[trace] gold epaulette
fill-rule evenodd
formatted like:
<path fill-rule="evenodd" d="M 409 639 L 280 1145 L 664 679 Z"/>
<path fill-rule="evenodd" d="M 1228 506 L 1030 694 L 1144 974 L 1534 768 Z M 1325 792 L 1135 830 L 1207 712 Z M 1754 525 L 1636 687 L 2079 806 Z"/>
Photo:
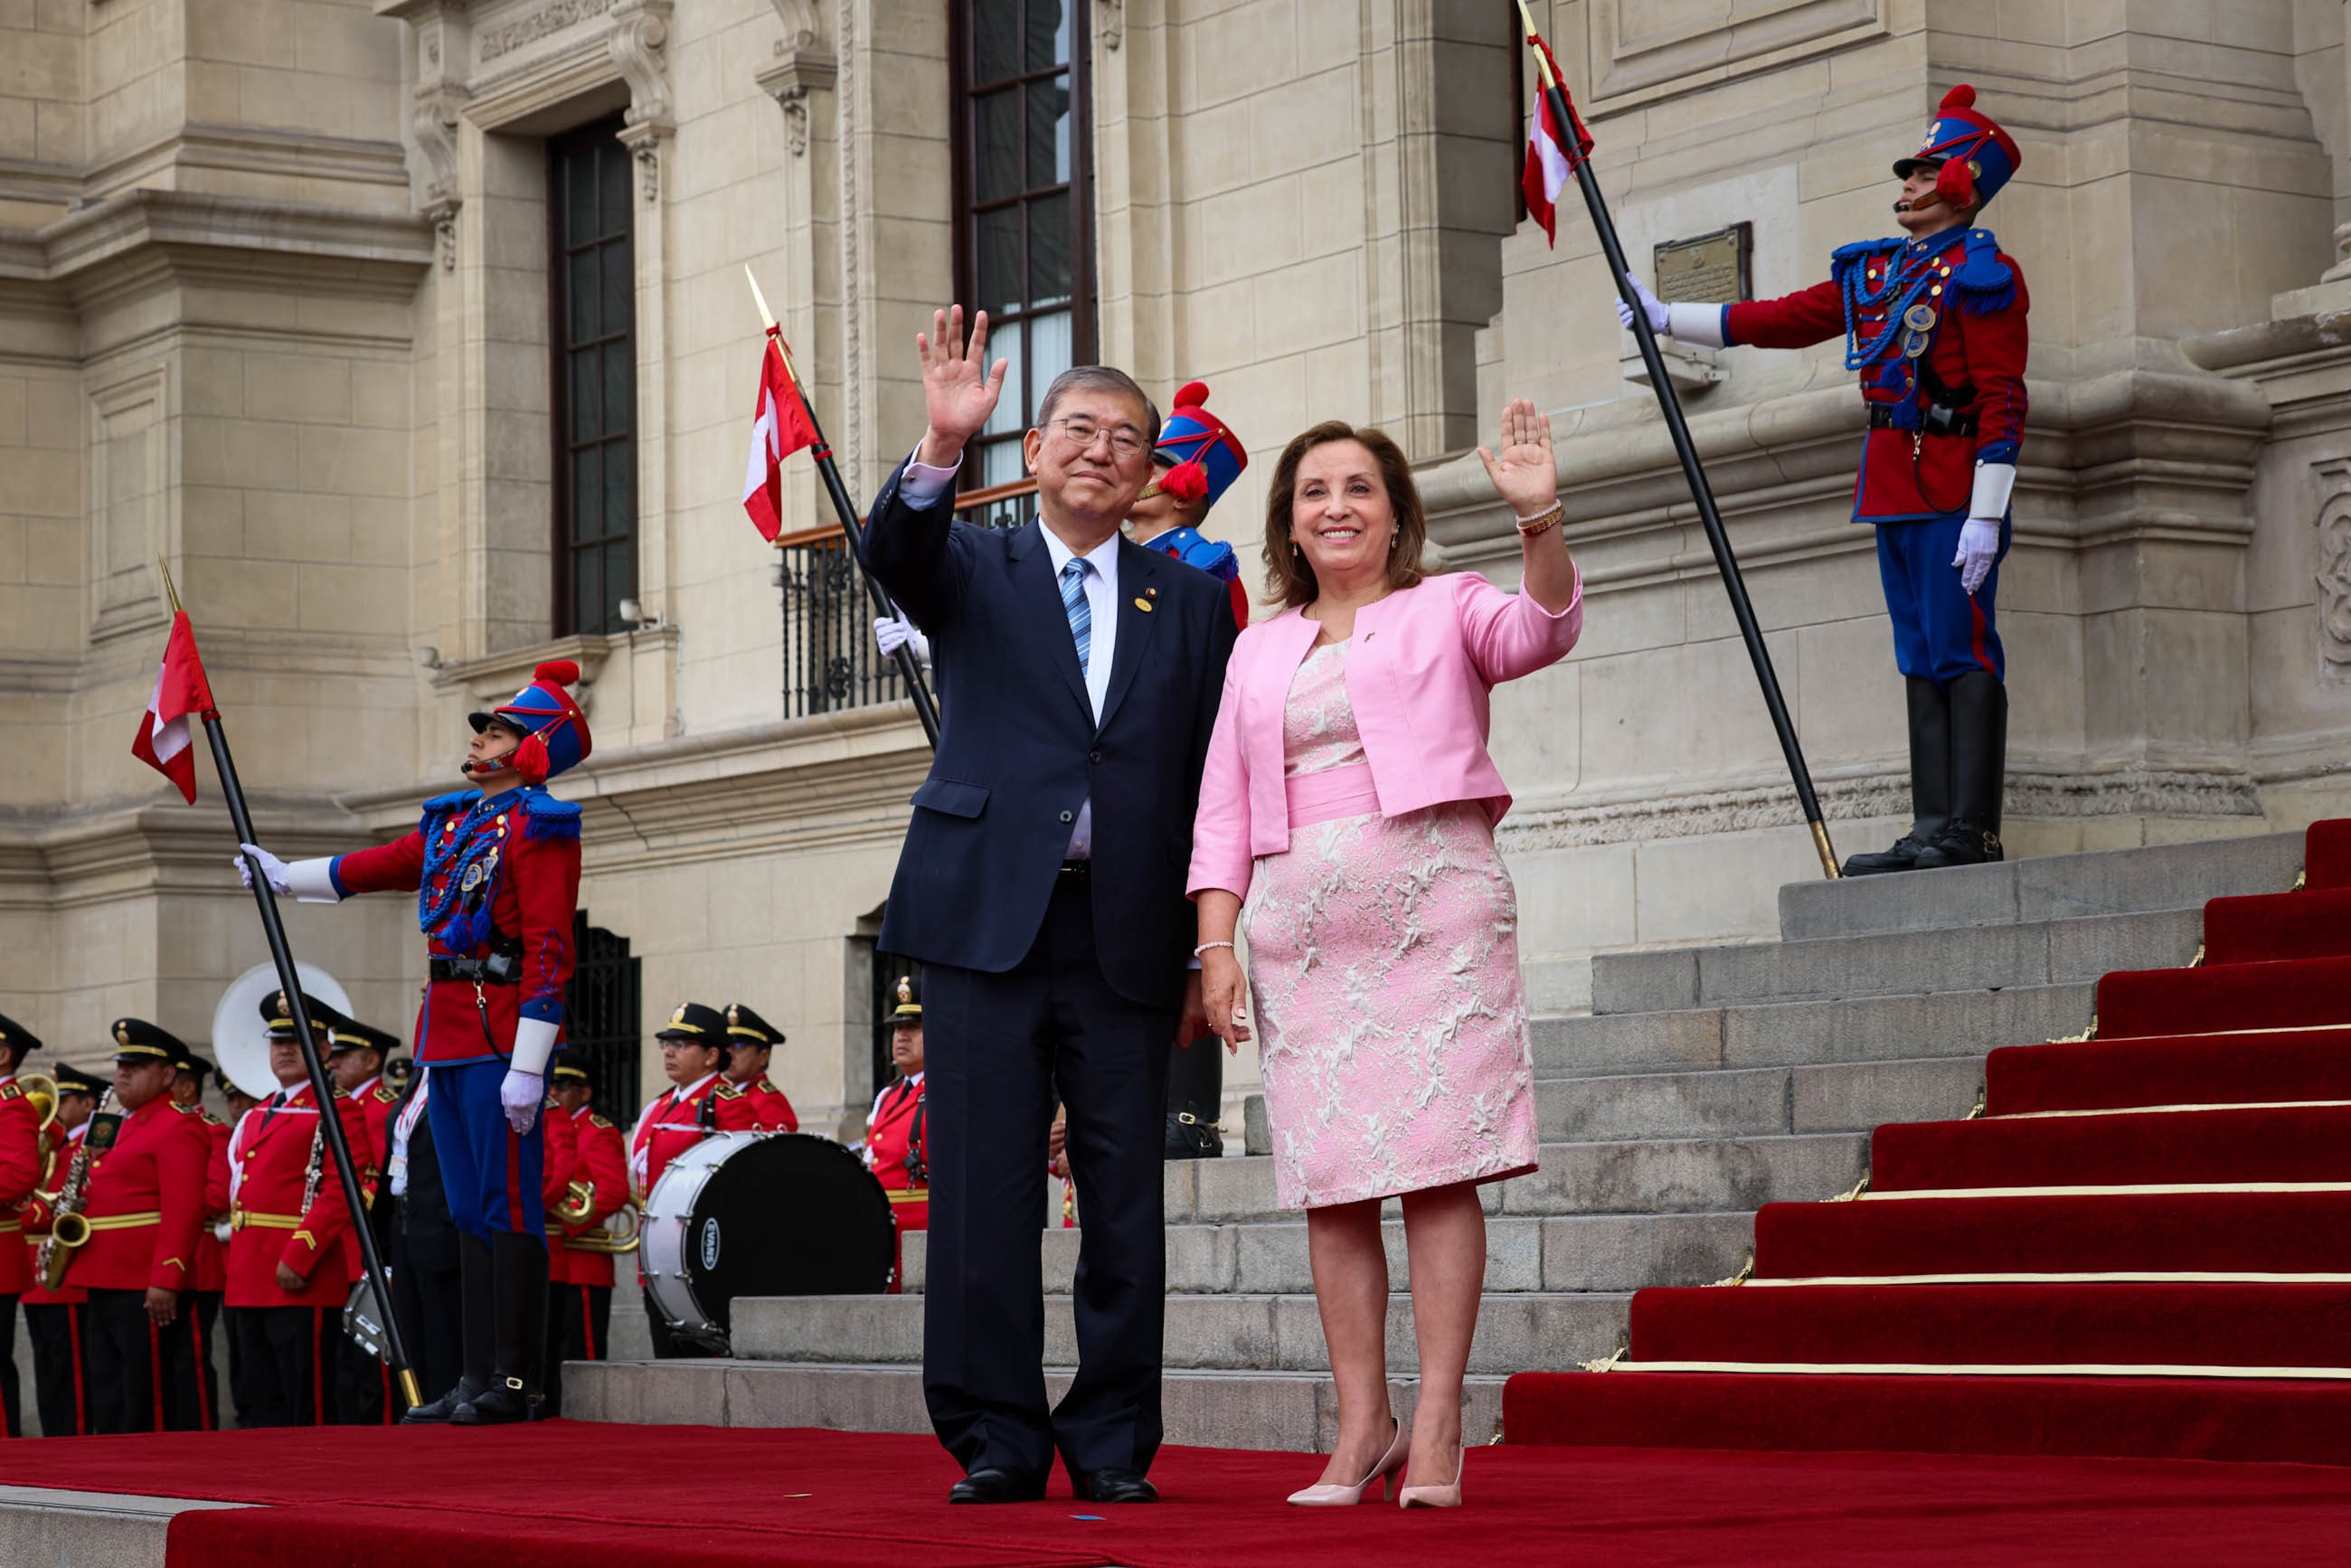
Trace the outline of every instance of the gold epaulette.
<path fill-rule="evenodd" d="M 781 1093 L 768 1077 L 763 1076 L 758 1082 L 757 1087 L 771 1093 Z"/>
<path fill-rule="evenodd" d="M 744 1092 L 743 1089 L 731 1083 L 721 1085 L 714 1090 L 714 1098 L 731 1100 L 741 1097 Z"/>
<path fill-rule="evenodd" d="M 230 1125 L 225 1120 L 215 1115 L 208 1110 L 203 1110 L 201 1113 L 205 1124 L 210 1126 L 222 1127 Z"/>
<path fill-rule="evenodd" d="M 14 1081 L 0 1086 L 0 1102 L 14 1100 L 23 1098 L 23 1092 Z"/>
<path fill-rule="evenodd" d="M 591 1125 L 600 1129 L 611 1129 L 617 1126 L 615 1123 L 598 1113 L 591 1111 L 590 1115 Z"/>
<path fill-rule="evenodd" d="M 373 1096 L 379 1103 L 387 1104 L 395 1103 L 400 1098 L 399 1093 L 389 1085 L 379 1082 L 373 1091 Z"/>
<path fill-rule="evenodd" d="M 172 1110 L 176 1113 L 184 1115 L 202 1115 L 201 1108 L 175 1101 L 170 1103 Z"/>

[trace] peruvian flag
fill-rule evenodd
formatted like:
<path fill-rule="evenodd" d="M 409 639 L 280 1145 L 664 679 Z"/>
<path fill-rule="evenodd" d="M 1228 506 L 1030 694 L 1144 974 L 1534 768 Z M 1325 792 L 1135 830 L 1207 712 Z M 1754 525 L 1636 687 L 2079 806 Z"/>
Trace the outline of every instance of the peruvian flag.
<path fill-rule="evenodd" d="M 1568 103 L 1569 126 L 1560 125 L 1548 91 L 1539 89 L 1530 127 L 1529 143 L 1520 178 L 1528 213 L 1540 223 L 1550 245 L 1556 246 L 1556 202 L 1576 167 L 1592 150 L 1593 141 L 1568 97 L 1555 57 L 1539 35 L 1530 31 L 1527 42 L 1536 50 L 1551 81 L 1559 84 L 1561 99 Z"/>
<path fill-rule="evenodd" d="M 763 346 L 760 378 L 744 486 L 743 505 L 764 540 L 774 541 L 782 528 L 781 462 L 792 453 L 818 443 L 818 434 L 793 378 L 785 365 L 779 336 L 770 328 L 768 343 Z"/>
<path fill-rule="evenodd" d="M 174 616 L 162 662 L 131 750 L 133 756 L 162 773 L 176 786 L 189 804 L 196 799 L 195 768 L 189 720 L 191 714 L 202 717 L 214 707 L 186 612 L 178 611 Z"/>

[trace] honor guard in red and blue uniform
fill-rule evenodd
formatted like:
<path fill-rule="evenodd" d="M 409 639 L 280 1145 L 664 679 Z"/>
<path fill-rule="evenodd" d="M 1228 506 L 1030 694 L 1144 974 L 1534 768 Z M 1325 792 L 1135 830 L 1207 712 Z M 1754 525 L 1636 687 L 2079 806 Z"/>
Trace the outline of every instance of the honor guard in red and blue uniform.
<path fill-rule="evenodd" d="M 1859 373 L 1870 426 L 1855 495 L 1855 519 L 1873 525 L 1897 664 L 1907 682 L 1915 824 L 1888 851 L 1852 856 L 1844 874 L 1867 874 L 1999 861 L 2007 726 L 2004 656 L 1994 612 L 2000 565 L 2011 544 L 2012 492 L 2026 411 L 2029 298 L 2021 269 L 1977 220 L 1981 209 L 2017 172 L 2022 153 L 2011 135 L 1975 108 L 1974 89 L 1962 84 L 1946 95 L 1917 152 L 1893 165 L 1905 186 L 1895 209 L 1905 234 L 1838 248 L 1828 281 L 1779 299 L 1723 305 L 1663 304 L 1634 280 L 1654 329 L 1706 347 L 1802 348 L 1843 336 L 1847 368 Z"/>
<path fill-rule="evenodd" d="M 228 1150 L 231 1229 L 225 1315 L 232 1345 L 231 1386 L 240 1427 L 329 1425 L 336 1420 L 341 1315 L 354 1275 L 345 1247 L 351 1212 L 326 1138 L 289 1005 L 282 990 L 261 1001 L 277 1092 L 245 1113 L 232 1130 Z M 358 1163 L 367 1136 L 358 1107 L 336 1089 L 332 1104 Z M 315 998 L 305 998 L 318 1049 L 326 1051 L 332 1030 L 350 1021 Z"/>
<path fill-rule="evenodd" d="M 502 1424 L 530 1419 L 543 1360 L 549 1260 L 543 1214 L 545 1069 L 562 1030 L 580 869 L 580 808 L 549 794 L 542 786 L 590 755 L 591 741 L 585 717 L 566 688 L 580 678 L 577 664 L 561 660 L 538 665 L 533 680 L 507 704 L 469 716 L 475 733 L 463 770 L 481 787 L 427 800 L 419 828 L 387 846 L 288 865 L 254 846 L 244 846 L 277 889 L 312 903 L 380 891 L 414 891 L 430 955 L 430 985 L 412 1037 L 416 1059 L 433 1073 L 427 1113 L 454 1221 L 461 1234 L 465 1364 L 459 1384 L 403 1417 L 414 1423 Z"/>
<path fill-rule="evenodd" d="M 718 1126 L 722 1131 L 798 1132 L 799 1124 L 789 1100 L 767 1076 L 774 1047 L 784 1042 L 785 1035 L 743 1003 L 730 1003 L 725 1010 L 730 1055 L 718 1090 Z"/>
<path fill-rule="evenodd" d="M 570 1124 L 575 1151 L 566 1184 L 579 1202 L 559 1225 L 566 1243 L 563 1282 L 551 1291 L 549 1343 L 548 1415 L 560 1415 L 559 1365 L 566 1361 L 601 1361 L 609 1358 L 609 1331 L 614 1270 L 612 1252 L 572 1245 L 580 1239 L 602 1239 L 608 1218 L 629 1204 L 628 1154 L 623 1134 L 615 1123 L 593 1109 L 593 1085 L 585 1059 L 570 1050 L 558 1051 L 550 1071 L 551 1116 Z"/>
<path fill-rule="evenodd" d="M 629 1142 L 628 1169 L 632 1196 L 642 1209 L 671 1161 L 720 1128 L 718 1093 L 730 1051 L 725 1015 L 715 1008 L 695 1002 L 681 1003 L 656 1036 L 671 1088 L 650 1101 L 641 1113 Z M 700 1358 L 716 1353 L 671 1336 L 667 1322 L 647 1290 L 644 1304 L 656 1358 Z"/>
<path fill-rule="evenodd" d="M 18 1211 L 39 1186 L 43 1166 L 42 1112 L 16 1082 L 26 1059 L 41 1046 L 40 1039 L 13 1019 L 0 1014 L 0 1406 L 5 1406 L 5 1432 L 10 1437 L 24 1436 L 20 1383 L 16 1364 L 16 1329 L 20 1299 L 32 1281 L 30 1258 L 22 1243 Z"/>
<path fill-rule="evenodd" d="M 1154 472 L 1128 517 L 1133 540 L 1209 573 L 1228 584 L 1237 627 L 1247 628 L 1249 599 L 1236 553 L 1229 544 L 1207 539 L 1197 531 L 1207 514 L 1248 465 L 1248 454 L 1237 435 L 1206 406 L 1209 391 L 1202 382 L 1191 382 L 1179 390 L 1153 451 Z"/>
<path fill-rule="evenodd" d="M 27 1284 L 21 1297 L 32 1354 L 36 1387 L 35 1404 L 44 1436 L 72 1436 L 89 1433 L 91 1411 L 85 1354 L 87 1335 L 87 1292 L 70 1282 L 52 1290 L 44 1284 L 34 1269 L 42 1238 L 23 1233 L 21 1213 L 18 1234 L 25 1246 Z M 98 1079 L 58 1061 L 47 1074 L 57 1088 L 56 1116 L 41 1132 L 42 1171 L 37 1194 L 57 1192 L 74 1152 L 87 1134 L 104 1086 Z"/>
<path fill-rule="evenodd" d="M 191 1107 L 204 1127 L 210 1146 L 205 1176 L 204 1222 L 197 1239 L 191 1287 L 183 1295 L 180 1334 L 185 1339 L 187 1354 L 174 1360 L 175 1377 L 168 1391 L 167 1425 L 173 1430 L 216 1430 L 221 1423 L 217 1380 L 213 1362 L 214 1339 L 225 1291 L 229 1209 L 227 1150 L 230 1124 L 203 1107 L 204 1082 L 217 1072 L 212 1062 L 188 1050 L 178 1058 L 171 1092 L 177 1103 Z"/>
<path fill-rule="evenodd" d="M 175 1380 L 175 1363 L 189 1354 L 183 1333 L 174 1333 L 192 1279 L 196 1239 L 203 1223 L 204 1178 L 211 1142 L 196 1111 L 173 1100 L 170 1089 L 184 1043 L 147 1020 L 125 1018 L 110 1026 L 116 1044 L 113 1106 L 94 1116 L 82 1148 L 89 1156 L 76 1194 L 69 1172 L 57 1195 L 38 1197 L 25 1209 L 25 1231 L 68 1249 L 64 1280 L 88 1292 L 86 1360 L 92 1430 L 103 1434 L 162 1431 L 165 1428 L 165 1391 Z M 67 1231 L 69 1219 L 82 1238 L 75 1244 Z"/>
<path fill-rule="evenodd" d="M 904 1232 L 926 1229 L 930 1192 L 924 1082 L 925 1070 L 923 1012 L 918 982 L 913 976 L 900 976 L 895 988 L 891 1051 L 896 1078 L 878 1093 L 868 1120 L 863 1159 L 888 1196 L 899 1237 L 897 1263 L 893 1266 L 892 1291 L 902 1288 Z"/>

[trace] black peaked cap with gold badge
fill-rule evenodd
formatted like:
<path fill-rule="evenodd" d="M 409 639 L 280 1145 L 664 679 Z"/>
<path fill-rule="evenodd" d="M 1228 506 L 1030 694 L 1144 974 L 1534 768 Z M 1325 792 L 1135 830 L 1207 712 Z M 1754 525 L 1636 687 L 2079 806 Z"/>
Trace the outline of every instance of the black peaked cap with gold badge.
<path fill-rule="evenodd" d="M 315 997 L 305 995 L 304 1001 L 315 1038 L 322 1044 L 330 1044 L 335 1031 L 357 1028 L 354 1021 Z M 283 989 L 267 994 L 260 1002 L 258 1011 L 267 1025 L 268 1037 L 273 1040 L 294 1039 L 296 1032 L 293 1014 Z"/>
<path fill-rule="evenodd" d="M 895 988 L 896 1004 L 890 1015 L 895 1023 L 921 1023 L 923 1013 L 919 978 L 911 975 L 901 975 Z"/>
<path fill-rule="evenodd" d="M 759 1048 L 770 1049 L 785 1042 L 785 1032 L 768 1023 L 746 1004 L 731 1002 L 726 1009 L 726 1032 L 731 1040 L 740 1040 Z"/>
<path fill-rule="evenodd" d="M 665 1024 L 656 1034 L 655 1039 L 677 1039 L 706 1045 L 724 1053 L 730 1050 L 726 1018 L 719 1009 L 704 1004 L 690 1001 L 679 1004 Z"/>
<path fill-rule="evenodd" d="M 27 1061 L 32 1054 L 43 1048 L 43 1041 L 30 1030 L 4 1014 L 0 1014 L 0 1042 L 15 1047 L 15 1060 L 20 1068 Z"/>
<path fill-rule="evenodd" d="M 189 1051 L 187 1045 L 169 1031 L 147 1020 L 135 1018 L 120 1018 L 110 1026 L 115 1047 L 111 1060 L 119 1065 L 139 1065 L 158 1062 L 176 1064 Z"/>
<path fill-rule="evenodd" d="M 592 1085 L 592 1079 L 584 1055 L 572 1048 L 565 1047 L 556 1051 L 550 1059 L 548 1075 L 550 1082 L 568 1080 Z"/>
<path fill-rule="evenodd" d="M 329 1025 L 329 1055 L 357 1049 L 373 1049 L 387 1059 L 401 1048 L 402 1040 L 397 1034 L 347 1019 Z"/>
<path fill-rule="evenodd" d="M 97 1099 L 109 1086 L 95 1076 L 59 1061 L 48 1074 L 57 1085 L 61 1093 L 79 1094 Z"/>

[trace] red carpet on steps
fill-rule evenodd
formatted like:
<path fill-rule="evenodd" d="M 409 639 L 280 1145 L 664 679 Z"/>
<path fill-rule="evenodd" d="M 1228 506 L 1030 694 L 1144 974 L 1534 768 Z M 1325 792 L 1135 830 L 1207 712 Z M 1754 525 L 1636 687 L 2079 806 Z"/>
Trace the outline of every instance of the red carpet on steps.
<path fill-rule="evenodd" d="M 1768 1205 L 1756 1217 L 1756 1276 L 1777 1279 L 1979 1273 L 2231 1272 L 2351 1274 L 2351 1192 L 2157 1194 L 2089 1197 L 2031 1196 Z"/>
<path fill-rule="evenodd" d="M 2351 819 L 2316 822 L 2307 831 L 2305 842 L 2305 863 L 2306 891 L 2351 887 Z"/>
<path fill-rule="evenodd" d="M 2351 888 L 2214 899 L 2205 906 L 2204 927 L 2207 965 L 2224 965 L 2333 956 L 2351 950 Z"/>
<path fill-rule="evenodd" d="M 2096 1017 L 2100 1039 L 2306 1026 L 2351 1021 L 2351 956 L 2192 968 L 2121 972 L 2106 975 L 2096 987 Z"/>
<path fill-rule="evenodd" d="M 1153 1471 L 1166 1500 L 1154 1508 L 1096 1508 L 1059 1496 L 1033 1505 L 951 1509 L 943 1499 L 955 1467 L 927 1437 L 555 1423 L 486 1432 L 364 1428 L 78 1439 L 13 1446 L 15 1484 L 206 1497 L 272 1506 L 182 1513 L 169 1527 L 169 1568 L 653 1568 L 653 1564 L 1016 1568 L 1292 1568 L 1329 1562 L 1455 1568 L 1595 1561 L 1613 1564 L 2062 1563 L 2137 1566 L 2150 1557 L 2185 1562 L 2340 1560 L 2351 1548 L 2351 1471 L 2315 1467 L 1934 1455 L 1672 1451 L 1510 1445 L 1470 1451 L 1459 1513 L 1288 1509 L 1280 1497 L 1320 1472 L 1315 1456 L 1183 1448 L 1166 1449 Z"/>
<path fill-rule="evenodd" d="M 1879 1192 L 2014 1186 L 2330 1181 L 2351 1179 L 2351 1107 L 2294 1107 L 2180 1112 L 2124 1112 L 2085 1117 L 2001 1119 L 1892 1124 L 1878 1128 L 1872 1140 L 1872 1190 Z"/>
<path fill-rule="evenodd" d="M 1652 1288 L 1635 1294 L 1630 1315 L 1630 1360 L 1895 1364 L 2214 1364 L 2266 1367 L 2351 1368 L 2351 1284 L 2143 1283 L 2137 1282 Z"/>
<path fill-rule="evenodd" d="M 2043 1111 L 2351 1099 L 2351 1027 L 2301 1031 L 2145 1038 L 1998 1048 L 1986 1062 L 1987 1115 L 1996 1117 Z"/>

